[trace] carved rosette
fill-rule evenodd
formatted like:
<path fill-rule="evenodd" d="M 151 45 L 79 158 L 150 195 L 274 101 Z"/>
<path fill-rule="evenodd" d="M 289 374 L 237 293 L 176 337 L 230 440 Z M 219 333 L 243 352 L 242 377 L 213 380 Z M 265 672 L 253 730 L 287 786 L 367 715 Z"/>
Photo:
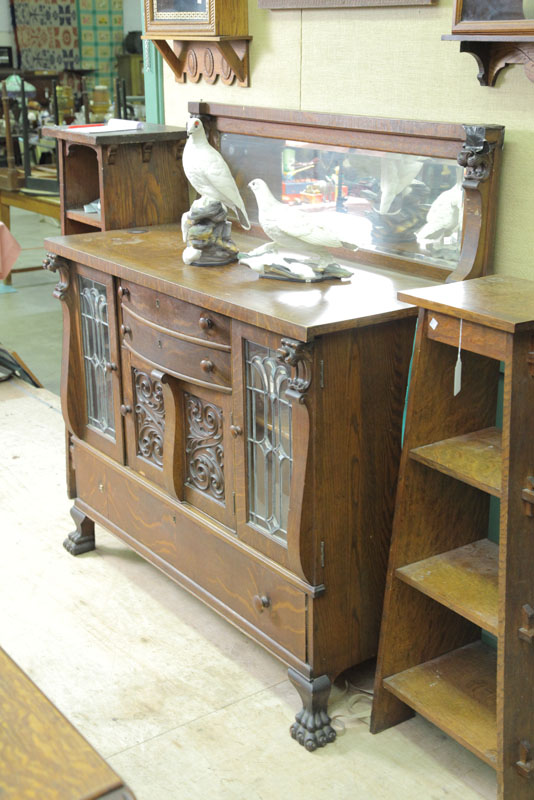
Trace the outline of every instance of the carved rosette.
<path fill-rule="evenodd" d="M 464 128 L 466 132 L 466 140 L 457 158 L 458 164 L 464 168 L 465 172 L 464 179 L 467 181 L 482 182 L 488 179 L 491 173 L 493 161 L 493 152 L 495 148 L 495 144 L 487 141 L 485 137 L 486 131 L 483 126 L 471 126 L 465 125 Z"/>
<path fill-rule="evenodd" d="M 278 360 L 282 363 L 292 367 L 294 371 L 288 383 L 288 389 L 286 393 L 298 398 L 302 402 L 306 393 L 310 386 L 312 378 L 312 344 L 308 344 L 295 340 L 287 338 L 282 338 L 280 346 L 276 352 Z"/>
<path fill-rule="evenodd" d="M 165 411 L 163 397 L 163 388 L 160 380 L 154 380 L 147 374 L 137 369 L 133 369 L 135 400 L 135 418 L 136 422 L 138 455 L 160 468 L 163 468 L 163 446 L 165 423 Z"/>
<path fill-rule="evenodd" d="M 186 432 L 186 484 L 195 488 L 220 501 L 224 500 L 225 491 L 224 476 L 223 417 L 222 409 L 191 394 L 184 393 Z"/>
<path fill-rule="evenodd" d="M 68 262 L 56 254 L 51 253 L 47 253 L 42 264 L 43 269 L 53 272 L 59 272 L 60 279 L 53 292 L 53 296 L 62 301 L 64 301 L 70 284 L 70 267 Z"/>

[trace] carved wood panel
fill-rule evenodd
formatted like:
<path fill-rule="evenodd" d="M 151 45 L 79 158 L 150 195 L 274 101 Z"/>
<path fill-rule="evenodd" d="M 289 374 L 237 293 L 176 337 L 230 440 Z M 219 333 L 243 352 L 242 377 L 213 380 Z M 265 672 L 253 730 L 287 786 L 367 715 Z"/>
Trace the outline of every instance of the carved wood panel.
<path fill-rule="evenodd" d="M 133 381 L 135 401 L 135 411 L 137 454 L 158 467 L 163 469 L 163 447 L 165 424 L 165 411 L 163 397 L 163 388 L 161 382 L 152 378 L 146 373 L 133 367 Z"/>
<path fill-rule="evenodd" d="M 224 460 L 223 427 L 223 412 L 221 408 L 214 404 L 184 391 L 184 405 L 186 436 L 185 454 L 186 458 L 186 485 L 195 488 L 219 501 L 224 501 L 225 495 Z"/>

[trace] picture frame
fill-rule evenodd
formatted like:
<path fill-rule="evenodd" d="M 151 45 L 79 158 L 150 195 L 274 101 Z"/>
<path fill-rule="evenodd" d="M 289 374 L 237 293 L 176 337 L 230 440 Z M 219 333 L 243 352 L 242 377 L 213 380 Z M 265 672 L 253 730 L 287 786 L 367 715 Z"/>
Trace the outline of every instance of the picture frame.
<path fill-rule="evenodd" d="M 247 35 L 248 19 L 247 0 L 145 0 L 145 29 L 147 38 L 176 39 L 227 37 L 238 37 Z"/>
<path fill-rule="evenodd" d="M 258 0 L 258 7 L 272 10 L 283 9 L 318 9 L 327 8 L 331 9 L 340 8 L 361 8 L 382 7 L 419 6 L 429 6 L 436 5 L 439 0 Z"/>
<path fill-rule="evenodd" d="M 529 36 L 534 35 L 534 0 L 455 0 L 452 31 L 452 35 L 465 35 L 494 36 L 500 38 L 510 36 Z M 530 16 L 525 15 L 525 10 Z"/>

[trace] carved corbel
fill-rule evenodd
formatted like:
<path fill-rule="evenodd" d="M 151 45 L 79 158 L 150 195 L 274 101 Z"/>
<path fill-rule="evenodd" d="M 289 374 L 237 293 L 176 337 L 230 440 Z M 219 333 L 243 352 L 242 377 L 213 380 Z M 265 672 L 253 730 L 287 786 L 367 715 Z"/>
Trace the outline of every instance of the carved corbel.
<path fill-rule="evenodd" d="M 463 125 L 467 137 L 456 161 L 464 170 L 464 177 L 462 185 L 464 192 L 464 217 L 467 222 L 463 234 L 461 256 L 456 270 L 447 279 L 447 283 L 466 279 L 475 270 L 475 275 L 484 274 L 486 267 L 485 261 L 487 254 L 482 238 L 487 227 L 484 198 L 487 192 L 484 186 L 492 174 L 496 143 L 486 140 L 486 127 Z"/>
<path fill-rule="evenodd" d="M 59 272 L 60 279 L 53 292 L 53 296 L 62 301 L 64 301 L 70 284 L 70 266 L 68 261 L 53 253 L 47 253 L 42 264 L 43 269 L 53 272 Z"/>
<path fill-rule="evenodd" d="M 463 125 L 466 135 L 466 140 L 457 158 L 458 164 L 463 167 L 465 171 L 463 184 L 465 189 L 468 182 L 473 182 L 474 188 L 478 188 L 479 183 L 487 180 L 490 176 L 493 164 L 493 154 L 496 145 L 487 141 L 486 136 L 486 130 L 484 126 L 477 126 Z"/>
<path fill-rule="evenodd" d="M 530 742 L 526 740 L 522 740 L 519 745 L 520 753 L 520 757 L 515 766 L 520 775 L 531 780 L 534 774 L 534 754 Z"/>
<path fill-rule="evenodd" d="M 53 296 L 62 301 L 63 319 L 63 353 L 61 373 L 61 406 L 66 427 L 69 432 L 78 436 L 82 435 L 83 427 L 76 386 L 77 380 L 75 376 L 79 375 L 80 369 L 77 359 L 77 354 L 81 349 L 79 326 L 76 323 L 77 311 L 73 288 L 71 281 L 71 263 L 56 254 L 47 253 L 42 264 L 43 268 L 52 272 L 59 272 L 60 280 L 54 289 Z M 71 478 L 71 484 L 75 483 Z"/>
<path fill-rule="evenodd" d="M 118 147 L 118 145 L 109 145 L 106 150 L 106 159 L 108 165 L 113 165 L 115 164 Z"/>
<path fill-rule="evenodd" d="M 282 363 L 292 367 L 295 371 L 289 382 L 286 394 L 291 397 L 297 399 L 299 403 L 304 403 L 304 397 L 310 386 L 312 378 L 312 372 L 311 368 L 312 360 L 312 345 L 288 338 L 283 338 L 280 346 L 277 351 L 277 359 Z"/>
<path fill-rule="evenodd" d="M 310 433 L 311 429 L 310 410 L 306 401 L 312 380 L 312 367 L 313 345 L 289 338 L 283 338 L 276 353 L 279 362 L 291 368 L 286 395 L 292 402 L 292 431 L 293 467 L 290 491 L 288 529 L 288 557 L 291 570 L 311 584 L 322 583 L 322 577 L 316 581 L 316 554 L 306 545 L 312 540 L 313 520 L 313 462 Z"/>
<path fill-rule="evenodd" d="M 142 163 L 146 163 L 150 162 L 152 154 L 153 144 L 152 142 L 146 142 L 142 144 Z"/>

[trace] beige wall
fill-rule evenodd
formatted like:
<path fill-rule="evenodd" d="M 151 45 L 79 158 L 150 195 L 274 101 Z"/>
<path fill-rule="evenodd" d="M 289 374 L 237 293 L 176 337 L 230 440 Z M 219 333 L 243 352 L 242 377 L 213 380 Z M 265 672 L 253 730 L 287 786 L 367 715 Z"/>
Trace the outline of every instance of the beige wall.
<path fill-rule="evenodd" d="M 185 124 L 188 100 L 198 100 L 377 116 L 384 116 L 465 123 L 493 123 L 506 125 L 504 156 L 497 225 L 495 272 L 534 278 L 534 84 L 527 79 L 521 66 L 508 67 L 499 77 L 497 88 L 481 87 L 476 79 L 477 65 L 472 56 L 460 53 L 458 43 L 440 41 L 441 34 L 450 33 L 453 0 L 442 0 L 434 7 L 348 9 L 268 12 L 257 9 L 257 0 L 249 0 L 249 32 L 254 37 L 251 46 L 251 87 L 247 89 L 219 84 L 177 84 L 167 68 L 165 72 L 166 121 L 172 124 Z"/>

